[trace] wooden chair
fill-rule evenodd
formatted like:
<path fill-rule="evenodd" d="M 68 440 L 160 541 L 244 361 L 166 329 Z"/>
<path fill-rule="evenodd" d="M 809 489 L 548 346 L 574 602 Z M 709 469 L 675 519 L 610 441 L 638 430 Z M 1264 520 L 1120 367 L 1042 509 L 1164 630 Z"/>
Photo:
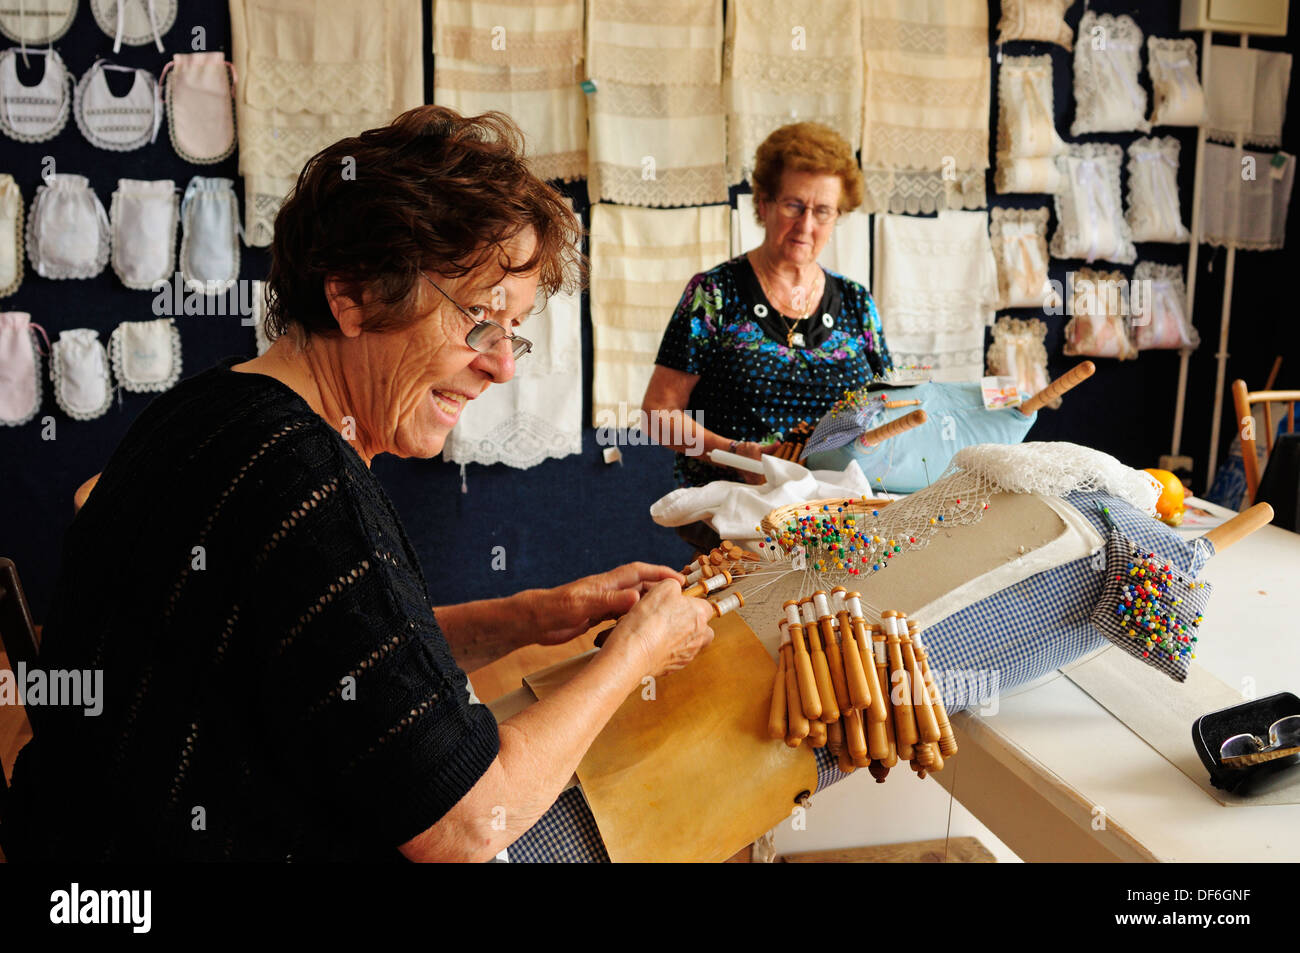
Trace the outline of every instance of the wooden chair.
<path fill-rule="evenodd" d="M 1271 403 L 1289 403 L 1287 433 L 1295 433 L 1296 402 L 1300 400 L 1300 390 L 1266 390 L 1249 392 L 1244 381 L 1240 379 L 1233 381 L 1232 391 L 1241 442 L 1243 461 L 1247 485 L 1246 504 L 1253 502 L 1260 483 L 1261 473 L 1256 451 L 1257 439 L 1251 405 L 1263 404 L 1266 455 L 1273 450 L 1275 428 L 1273 420 Z"/>
<path fill-rule="evenodd" d="M 84 504 L 100 478 L 101 474 L 95 474 L 79 487 L 74 494 L 74 514 L 80 510 Z"/>

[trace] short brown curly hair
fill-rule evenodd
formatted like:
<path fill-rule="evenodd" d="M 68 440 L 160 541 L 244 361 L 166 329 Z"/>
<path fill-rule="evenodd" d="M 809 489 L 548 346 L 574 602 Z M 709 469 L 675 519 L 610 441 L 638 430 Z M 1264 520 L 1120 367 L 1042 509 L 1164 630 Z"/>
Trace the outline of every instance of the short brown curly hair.
<path fill-rule="evenodd" d="M 778 198 L 783 172 L 790 171 L 835 175 L 841 179 L 842 187 L 839 209 L 841 213 L 852 211 L 862 205 L 864 190 L 864 181 L 852 146 L 834 130 L 822 123 L 800 122 L 783 126 L 773 131 L 757 149 L 752 180 L 755 198 L 770 201 Z"/>
<path fill-rule="evenodd" d="M 582 286 L 588 269 L 580 250 L 582 225 L 560 193 L 530 172 L 523 155 L 523 135 L 514 120 L 499 111 L 466 118 L 450 108 L 426 105 L 406 111 L 387 125 L 336 142 L 309 159 L 276 217 L 267 285 L 266 333 L 273 340 L 297 325 L 309 336 L 339 333 L 324 291 L 327 277 L 341 280 L 346 296 L 360 301 L 362 288 L 370 290 L 378 306 L 361 327 L 369 331 L 395 330 L 416 320 L 421 270 L 459 278 L 496 257 L 505 275 L 539 271 L 539 290 L 548 295 Z M 510 263 L 501 250 L 502 244 L 529 227 L 536 233 L 536 248 L 528 261 Z"/>

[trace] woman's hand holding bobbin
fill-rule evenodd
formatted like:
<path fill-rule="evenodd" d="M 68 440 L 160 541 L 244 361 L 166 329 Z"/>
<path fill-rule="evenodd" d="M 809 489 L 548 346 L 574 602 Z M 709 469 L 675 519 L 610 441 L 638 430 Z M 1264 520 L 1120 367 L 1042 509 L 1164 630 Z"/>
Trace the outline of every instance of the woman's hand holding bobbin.
<path fill-rule="evenodd" d="M 774 453 L 781 445 L 779 441 L 774 441 L 762 444 L 750 441 L 743 441 L 736 444 L 734 451 L 736 454 L 758 460 L 764 455 Z M 752 473 L 745 471 L 738 471 L 745 482 L 753 484 L 762 484 L 765 480 L 763 474 Z"/>
<path fill-rule="evenodd" d="M 603 651 L 629 651 L 639 663 L 639 670 L 647 674 L 658 676 L 683 668 L 713 639 L 713 631 L 707 623 L 715 616 L 708 600 L 684 595 L 680 584 L 671 580 L 666 580 L 653 586 L 609 634 Z"/>

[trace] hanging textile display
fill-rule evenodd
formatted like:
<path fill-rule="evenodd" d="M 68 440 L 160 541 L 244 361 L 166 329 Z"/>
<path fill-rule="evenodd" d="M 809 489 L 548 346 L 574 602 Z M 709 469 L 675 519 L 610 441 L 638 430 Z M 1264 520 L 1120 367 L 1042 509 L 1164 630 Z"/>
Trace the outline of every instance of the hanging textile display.
<path fill-rule="evenodd" d="M 214 164 L 230 156 L 236 147 L 235 122 L 235 77 L 232 64 L 226 61 L 222 51 L 192 53 L 177 53 L 164 69 L 160 80 L 166 105 L 170 138 L 177 155 L 193 164 Z"/>
<path fill-rule="evenodd" d="M 1136 357 L 1138 352 L 1130 338 L 1127 316 L 1131 313 L 1127 278 L 1119 271 L 1099 272 L 1084 267 L 1076 273 L 1073 290 L 1071 317 L 1064 330 L 1065 345 L 1062 352 L 1068 356 L 1104 357 L 1124 360 Z"/>
<path fill-rule="evenodd" d="M 532 171 L 541 179 L 571 181 L 587 174 L 587 105 L 583 91 L 583 6 L 581 0 L 564 0 L 535 5 L 492 6 L 490 15 L 468 0 L 437 0 L 433 4 L 434 28 L 434 104 L 451 107 L 467 117 L 493 110 L 504 111 L 519 124 L 525 136 L 525 153 Z"/>
<path fill-rule="evenodd" d="M 818 261 L 822 267 L 859 283 L 865 288 L 870 289 L 871 243 L 871 217 L 859 210 L 840 215 Z M 766 232 L 755 216 L 755 203 L 752 193 L 743 193 L 737 196 L 737 206 L 731 213 L 731 256 L 735 257 L 762 245 Z"/>
<path fill-rule="evenodd" d="M 1058 226 L 1051 239 L 1051 255 L 1056 258 L 1078 258 L 1090 262 L 1100 259 L 1126 264 L 1134 263 L 1136 255 L 1128 225 L 1121 212 L 1120 178 L 1121 150 L 1118 145 L 1101 143 L 1070 144 L 1068 154 L 1056 159 L 1062 175 L 1062 188 L 1054 197 Z"/>
<path fill-rule="evenodd" d="M 141 290 L 149 290 L 157 283 L 171 278 L 175 260 L 178 205 L 175 183 L 171 180 L 154 181 L 119 179 L 110 204 L 111 248 L 111 264 L 114 272 L 126 287 Z"/>
<path fill-rule="evenodd" d="M 1003 316 L 994 323 L 991 343 L 988 349 L 986 371 L 991 375 L 1013 377 L 1019 393 L 1032 395 L 1042 392 L 1050 383 L 1047 366 L 1047 355 L 1045 346 L 1046 326 L 1040 319 L 1022 320 Z M 1056 409 L 1061 405 L 1061 398 L 1057 396 L 1046 400 L 1046 405 Z"/>
<path fill-rule="evenodd" d="M 182 232 L 179 261 L 181 276 L 186 286 L 205 294 L 220 294 L 229 289 L 238 278 L 240 258 L 238 227 L 238 206 L 232 180 L 227 178 L 194 176 L 187 185 L 180 209 Z"/>
<path fill-rule="evenodd" d="M 1055 129 L 1051 57 L 1045 54 L 1040 56 L 1005 57 L 998 75 L 999 112 L 996 139 L 997 164 L 995 186 L 999 193 L 1022 192 L 1055 192 L 1059 190 L 1060 176 L 1053 159 L 1068 148 Z"/>
<path fill-rule="evenodd" d="M 1284 152 L 1263 153 L 1206 143 L 1203 155 L 1203 186 L 1201 212 L 1201 240 L 1212 245 L 1249 250 L 1274 250 L 1284 247 L 1288 208 L 1295 176 L 1295 156 Z"/>
<path fill-rule="evenodd" d="M 423 102 L 423 67 L 420 0 L 385 0 L 381 3 L 319 5 L 308 0 L 231 0 L 232 58 L 240 81 L 236 97 L 240 173 L 245 177 L 245 241 L 252 246 L 270 245 L 275 215 L 308 158 L 337 140 L 389 122 L 396 115 Z M 490 34 L 484 30 L 484 42 L 490 45 Z"/>
<path fill-rule="evenodd" d="M 1001 44 L 1011 41 L 1038 41 L 1054 43 L 1068 50 L 1072 49 L 1073 34 L 1065 20 L 1065 13 L 1073 4 L 1074 0 L 1001 0 L 1001 15 L 997 27 L 999 32 L 997 42 Z"/>
<path fill-rule="evenodd" d="M 179 0 L 90 0 L 90 6 L 96 23 L 104 33 L 114 39 L 113 52 L 118 54 L 123 43 L 133 46 L 138 46 L 153 43 L 159 53 L 165 52 L 161 37 L 169 32 L 175 22 L 178 10 Z"/>
<path fill-rule="evenodd" d="M 940 4 L 919 4 L 906 0 L 863 0 L 863 36 L 865 60 L 864 119 L 862 133 L 862 163 L 866 184 L 864 211 L 926 213 L 942 209 L 978 208 L 986 205 L 985 172 L 988 166 L 990 59 L 988 49 L 988 7 L 978 0 L 953 0 Z"/>
<path fill-rule="evenodd" d="M 10 0 L 0 6 L 0 33 L 15 43 L 37 45 L 51 44 L 62 37 L 68 31 L 76 17 L 79 0 Z"/>
<path fill-rule="evenodd" d="M 173 318 L 165 317 L 149 321 L 130 321 L 120 323 L 110 335 L 109 350 L 113 372 L 122 388 L 133 393 L 161 392 L 170 389 L 179 379 L 182 371 L 181 336 Z"/>
<path fill-rule="evenodd" d="M 99 149 L 122 152 L 135 150 L 155 140 L 162 115 L 156 80 L 148 70 L 127 68 L 98 59 L 82 77 L 75 87 L 73 113 L 77 125 L 86 140 Z M 115 96 L 107 85 L 106 71 L 128 72 L 133 75 L 132 85 L 124 96 Z"/>
<path fill-rule="evenodd" d="M 1187 292 L 1181 266 L 1160 264 L 1144 261 L 1137 265 L 1134 272 L 1134 295 L 1141 295 L 1141 301 L 1132 301 L 1134 340 L 1139 350 L 1196 348 L 1200 342 L 1199 335 L 1188 319 L 1186 312 Z"/>
<path fill-rule="evenodd" d="M 1017 209 L 996 207 L 991 210 L 989 230 L 992 250 L 997 267 L 998 283 L 998 308 L 1022 307 L 1045 308 L 1054 294 L 1048 276 L 1048 259 L 1046 233 L 1049 209 L 1043 206 L 1035 209 Z"/>
<path fill-rule="evenodd" d="M 1069 133 L 1075 137 L 1091 132 L 1148 131 L 1146 93 L 1138 81 L 1143 33 L 1129 15 L 1112 16 L 1088 10 L 1082 15 L 1074 56 L 1074 92 L 1077 111 Z"/>
<path fill-rule="evenodd" d="M 28 312 L 0 312 L 0 426 L 20 426 L 34 419 L 39 410 L 42 398 L 40 348 L 36 330 L 45 335 L 44 329 L 31 322 Z"/>
<path fill-rule="evenodd" d="M 26 239 L 27 251 L 34 269 L 41 277 L 63 279 L 81 279 L 96 277 L 108 262 L 110 251 L 110 233 L 107 215 L 86 176 L 63 173 L 49 175 L 45 183 L 38 187 L 28 216 Z"/>
<path fill-rule="evenodd" d="M 1292 54 L 1234 46 L 1211 44 L 1207 53 L 1209 73 L 1213 80 L 1205 91 L 1208 113 L 1206 124 L 1208 138 L 1232 144 L 1237 135 L 1243 135 L 1243 144 L 1275 148 L 1280 146 L 1287 102 L 1292 61 Z"/>
<path fill-rule="evenodd" d="M 727 258 L 729 233 L 727 206 L 675 209 L 643 209 L 601 203 L 592 207 L 590 244 L 592 265 L 590 294 L 594 353 L 593 426 L 608 425 L 608 415 L 614 415 L 620 428 L 635 423 L 665 329 L 689 277 L 712 268 Z"/>
<path fill-rule="evenodd" d="M 61 331 L 57 340 L 52 345 L 50 357 L 50 374 L 56 401 L 61 409 L 71 418 L 86 421 L 101 417 L 113 402 L 108 357 L 96 331 L 87 327 Z"/>
<path fill-rule="evenodd" d="M 781 0 L 736 0 L 727 4 L 723 87 L 726 106 L 727 180 L 731 184 L 749 180 L 757 148 L 772 131 L 793 122 L 812 121 L 829 126 L 854 145 L 861 141 L 863 89 L 863 39 L 858 28 L 863 12 L 860 0 L 826 0 L 822 3 L 793 6 Z"/>
<path fill-rule="evenodd" d="M 17 70 L 18 48 L 0 51 L 0 132 L 21 142 L 35 143 L 52 139 L 64 128 L 71 112 L 73 78 L 59 55 L 51 47 L 43 50 L 29 50 L 26 54 L 44 58 L 44 71 L 39 82 L 31 86 L 21 83 Z"/>
<path fill-rule="evenodd" d="M 1197 60 L 1196 41 L 1192 39 L 1175 39 L 1150 36 L 1147 40 L 1148 54 L 1148 70 L 1153 89 L 1153 109 L 1150 125 L 1199 126 L 1205 122 L 1207 115 L 1205 97 L 1199 79 Z"/>
<path fill-rule="evenodd" d="M 10 173 L 0 173 L 0 297 L 6 297 L 16 292 L 23 279 L 24 235 L 24 208 L 20 190 Z"/>
<path fill-rule="evenodd" d="M 990 243 L 988 213 L 945 210 L 934 219 L 882 214 L 876 217 L 874 248 L 874 295 L 895 366 L 930 365 L 934 381 L 975 381 L 983 376 L 984 329 L 992 324 L 998 295 L 997 272 Z"/>
<path fill-rule="evenodd" d="M 1129 201 L 1126 217 L 1134 241 L 1184 243 L 1189 240 L 1190 233 L 1182 223 L 1177 178 L 1180 143 L 1172 136 L 1154 138 L 1140 138 L 1128 145 Z"/>

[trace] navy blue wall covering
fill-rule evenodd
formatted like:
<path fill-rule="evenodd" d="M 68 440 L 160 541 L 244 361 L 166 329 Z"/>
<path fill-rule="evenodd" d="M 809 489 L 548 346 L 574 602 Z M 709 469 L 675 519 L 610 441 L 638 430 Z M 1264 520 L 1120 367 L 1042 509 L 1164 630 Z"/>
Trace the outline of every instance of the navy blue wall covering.
<path fill-rule="evenodd" d="M 654 447 L 623 447 L 623 464 L 605 465 L 593 429 L 586 429 L 582 454 L 521 472 L 502 466 L 469 466 L 463 493 L 460 469 L 444 462 L 381 457 L 374 465 L 419 551 L 435 603 L 486 597 L 560 582 L 637 558 L 681 565 L 690 552 L 672 531 L 655 526 L 646 512 L 653 501 L 672 488 L 670 453 Z M 38 419 L 21 428 L 0 428 L 0 554 L 16 560 L 38 622 L 44 617 L 58 568 L 63 534 L 72 519 L 72 492 L 101 468 L 150 396 L 128 394 L 98 421 L 69 420 L 55 405 L 47 382 Z M 1042 413 L 1030 439 L 1074 441 L 1104 449 L 1132 466 L 1153 466 L 1169 446 L 1178 363 L 1176 352 L 1144 352 L 1135 362 L 1098 361 L 1097 375 L 1067 399 L 1061 411 Z M 1292 214 L 1287 251 L 1239 254 L 1227 381 L 1241 377 L 1260 387 L 1276 354 L 1290 357 L 1277 386 L 1300 386 L 1300 336 L 1289 295 L 1298 217 Z M 87 175 L 106 208 L 118 178 L 172 178 L 182 190 L 193 174 L 230 176 L 243 199 L 235 157 L 215 166 L 193 167 L 176 156 L 163 129 L 156 144 L 125 154 L 96 150 L 70 124 L 58 137 L 46 143 L 26 144 L 0 138 L 0 171 L 13 174 L 29 207 L 48 155 L 60 171 Z M 55 338 L 61 329 L 95 327 L 103 342 L 120 321 L 153 319 L 153 293 L 125 289 L 109 269 L 87 281 L 51 281 L 28 272 L 22 286 L 0 309 L 26 311 Z M 190 52 L 194 27 L 204 28 L 207 50 L 231 49 L 227 6 L 220 0 L 191 0 L 181 5 L 177 23 L 164 38 L 165 55 L 151 46 L 125 47 L 117 57 L 84 3 L 72 30 L 55 46 L 78 78 L 99 55 L 158 74 L 173 52 Z M 1192 360 L 1182 449 L 1196 458 L 1195 488 L 1204 488 L 1223 272 L 1223 255 L 1203 246 L 1195 321 L 1205 342 Z M 253 332 L 236 316 L 179 316 L 186 377 L 208 367 L 227 354 L 254 354 Z M 1073 115 L 1072 55 L 1050 44 L 1014 43 L 1004 48 L 1007 54 L 1053 54 L 1057 127 L 1064 136 Z M 1178 0 L 1124 4 L 1097 0 L 1093 10 L 1131 14 L 1146 34 L 1177 36 Z M 1156 133 L 1176 135 L 1183 144 L 1180 179 L 1184 221 L 1190 221 L 1194 130 L 1160 128 Z M 1048 317 L 1047 345 L 1053 377 L 1076 363 L 1060 354 L 1065 317 Z M 1186 246 L 1139 245 L 1139 259 L 1186 264 Z M 243 248 L 242 278 L 264 277 L 268 261 L 264 250 Z M 992 204 L 1027 206 L 1050 204 L 1050 196 L 997 196 L 989 174 L 989 199 Z M 1285 149 L 1296 152 L 1298 95 L 1291 95 Z M 585 393 L 589 404 L 591 380 L 590 323 L 584 320 Z M 42 441 L 40 419 L 48 414 L 56 420 L 57 439 Z M 586 215 L 585 182 L 565 188 Z M 1225 393 L 1224 448 L 1232 435 L 1231 396 Z M 1253 39 L 1252 45 L 1274 49 L 1294 49 L 1288 40 Z M 496 546 L 506 547 L 505 571 L 490 568 Z M 1053 262 L 1052 277 L 1060 281 L 1077 262 Z M 1083 137 L 1126 144 L 1139 134 Z M 426 100 L 431 99 L 432 56 L 426 57 Z M 1076 2 L 1066 19 L 1075 28 L 1084 6 Z M 998 20 L 999 2 L 991 0 L 990 27 Z M 427 4 L 424 49 L 431 49 Z M 109 84 L 130 78 L 111 73 Z M 33 59 L 32 83 L 41 69 Z"/>

